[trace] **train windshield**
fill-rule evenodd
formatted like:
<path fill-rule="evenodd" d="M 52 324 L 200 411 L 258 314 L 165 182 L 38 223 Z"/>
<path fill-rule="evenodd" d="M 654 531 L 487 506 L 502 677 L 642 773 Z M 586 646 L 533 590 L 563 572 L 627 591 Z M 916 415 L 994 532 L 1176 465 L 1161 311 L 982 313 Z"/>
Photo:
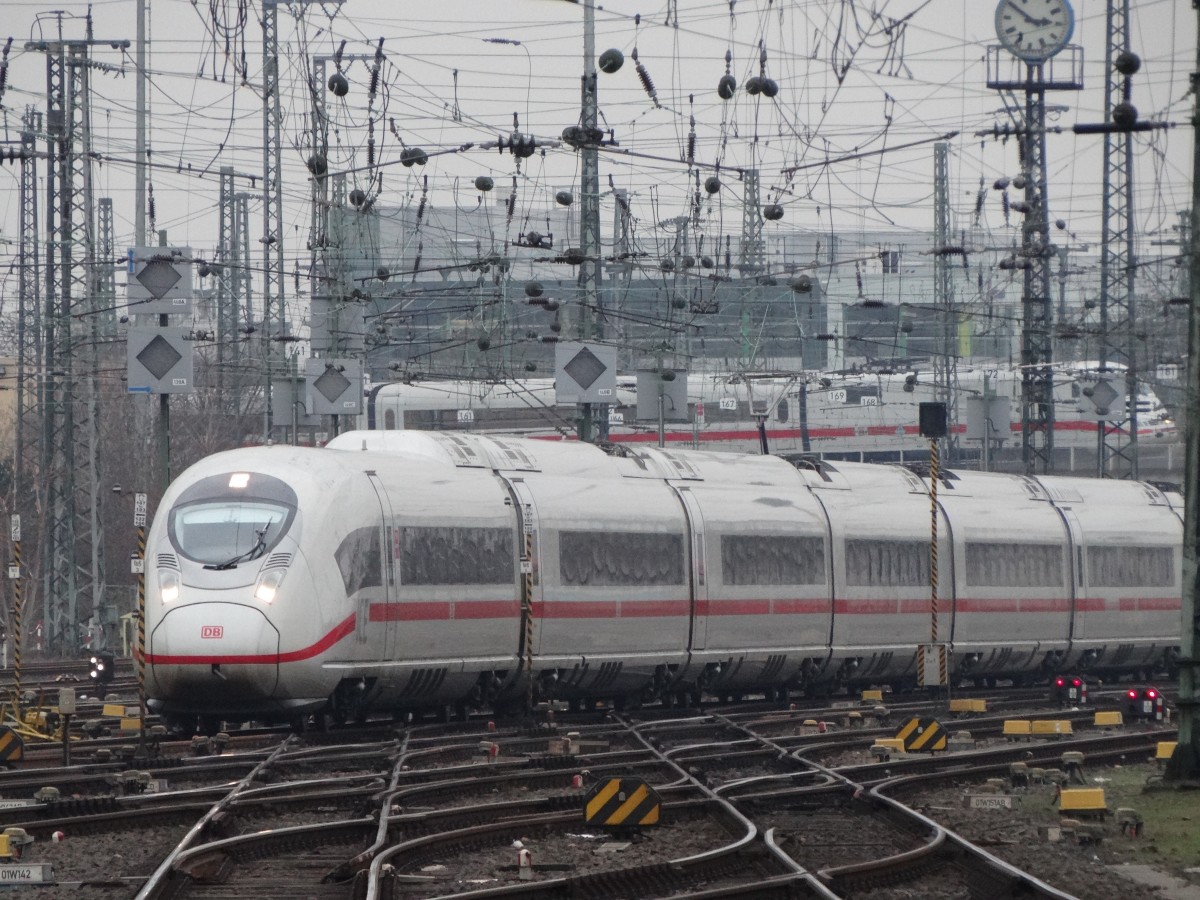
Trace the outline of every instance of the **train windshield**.
<path fill-rule="evenodd" d="M 275 546 L 291 524 L 295 513 L 295 495 L 287 485 L 274 477 L 257 474 L 253 476 L 228 476 L 206 479 L 190 487 L 179 499 L 170 513 L 169 528 L 172 543 L 183 556 L 214 569 L 230 569 L 263 556 Z"/>

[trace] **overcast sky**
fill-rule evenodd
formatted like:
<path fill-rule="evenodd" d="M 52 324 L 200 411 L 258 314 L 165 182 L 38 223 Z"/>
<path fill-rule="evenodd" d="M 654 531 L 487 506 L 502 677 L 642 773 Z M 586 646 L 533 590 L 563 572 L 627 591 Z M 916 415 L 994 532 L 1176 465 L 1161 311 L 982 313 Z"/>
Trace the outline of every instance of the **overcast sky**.
<path fill-rule="evenodd" d="M 596 8 L 596 52 L 617 48 L 626 56 L 620 72 L 599 75 L 602 122 L 618 144 L 601 157 L 602 190 L 624 188 L 632 199 L 639 243 L 653 251 L 657 223 L 687 213 L 700 180 L 722 167 L 722 191 L 702 200 L 702 231 L 710 242 L 741 230 L 740 166 L 759 169 L 763 203 L 781 202 L 786 216 L 767 230 L 853 233 L 932 228 L 933 141 L 951 132 L 951 192 L 955 228 L 979 224 L 997 240 L 1011 241 L 997 193 L 991 190 L 976 215 L 977 191 L 1019 168 L 1016 142 L 978 137 L 977 132 L 1009 122 L 1001 95 L 985 87 L 987 47 L 996 44 L 992 3 L 961 0 L 735 0 L 614 0 Z M 425 189 L 430 203 L 470 210 L 479 205 L 475 176 L 495 178 L 493 201 L 514 192 L 516 233 L 578 178 L 579 154 L 554 142 L 578 118 L 583 44 L 581 4 L 559 0 L 440 0 L 436 3 L 348 1 L 280 8 L 287 267 L 307 258 L 309 106 L 306 84 L 313 56 L 331 57 L 343 41 L 349 93 L 343 100 L 328 94 L 332 171 L 352 170 L 356 185 L 379 194 L 380 207 L 415 205 Z M 261 0 L 153 0 L 150 29 L 152 179 L 158 227 L 168 229 L 170 241 L 210 253 L 216 242 L 217 170 L 224 164 L 245 175 L 240 189 L 258 191 L 262 164 L 262 75 Z M 1179 128 L 1137 135 L 1136 226 L 1145 243 L 1169 237 L 1192 193 L 1189 73 L 1195 66 L 1196 12 L 1178 0 L 1133 0 L 1132 47 L 1144 59 L 1132 93 L 1141 117 L 1178 122 Z M 1051 219 L 1064 219 L 1078 242 L 1095 242 L 1100 230 L 1101 137 L 1069 134 L 1072 123 L 1101 121 L 1104 103 L 1105 3 L 1080 0 L 1072 43 L 1082 46 L 1084 91 L 1049 93 L 1050 123 L 1068 131 L 1048 137 Z M 100 46 L 93 57 L 112 68 L 92 71 L 94 149 L 101 155 L 96 195 L 114 197 L 118 248 L 130 245 L 133 231 L 134 54 Z M 60 24 L 44 7 L 63 8 L 62 35 L 83 38 L 88 3 L 4 0 L 0 28 L 14 38 L 3 97 L 3 138 L 16 140 L 25 106 L 45 107 L 45 57 L 23 49 L 26 40 L 58 37 Z M 18 229 L 17 169 L 0 170 L 0 245 L 0 297 L 8 314 L 16 288 L 12 266 Z M 134 39 L 133 0 L 99 0 L 91 4 L 96 39 Z M 513 131 L 515 115 L 540 148 L 527 161 L 481 146 Z M 741 88 L 762 71 L 779 85 L 777 97 L 750 96 Z M 729 53 L 739 91 L 726 102 L 715 93 Z M 436 153 L 425 167 L 397 165 L 403 145 Z M 376 95 L 369 99 L 370 66 L 383 38 Z M 684 163 L 694 119 L 696 168 Z M 252 211 L 252 240 L 262 235 L 258 202 Z M 367 166 L 373 120 L 377 169 Z"/>

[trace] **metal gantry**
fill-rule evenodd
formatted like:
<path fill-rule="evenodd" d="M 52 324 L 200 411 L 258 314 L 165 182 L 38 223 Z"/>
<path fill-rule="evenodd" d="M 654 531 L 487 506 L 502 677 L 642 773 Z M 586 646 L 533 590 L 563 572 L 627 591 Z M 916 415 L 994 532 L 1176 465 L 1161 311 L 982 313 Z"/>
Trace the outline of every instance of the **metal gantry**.
<path fill-rule="evenodd" d="M 1133 242 L 1132 132 L 1104 131 L 1100 289 L 1099 377 L 1125 378 L 1126 407 L 1113 409 L 1111 420 L 1098 422 L 1097 454 L 1099 476 L 1138 479 L 1137 413 L 1138 381 L 1136 353 L 1135 264 Z M 1130 51 L 1129 0 L 1108 0 L 1107 9 L 1106 84 L 1105 124 L 1113 123 L 1114 108 L 1129 100 L 1130 78 L 1118 72 L 1117 59 Z"/>

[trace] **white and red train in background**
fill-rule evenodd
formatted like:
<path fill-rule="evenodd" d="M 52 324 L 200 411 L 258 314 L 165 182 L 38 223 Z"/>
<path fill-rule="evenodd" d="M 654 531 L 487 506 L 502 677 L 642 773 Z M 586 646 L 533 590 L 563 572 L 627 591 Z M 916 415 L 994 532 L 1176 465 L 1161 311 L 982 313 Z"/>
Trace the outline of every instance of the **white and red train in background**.
<path fill-rule="evenodd" d="M 628 447 L 413 431 L 343 433 L 324 448 L 269 446 L 219 452 L 182 472 L 165 493 L 147 541 L 147 692 L 156 711 L 179 717 L 286 719 L 317 712 L 354 717 L 371 708 L 407 710 L 521 702 L 531 685 L 538 696 L 575 700 L 825 690 L 844 685 L 914 682 L 917 646 L 931 639 L 930 484 L 906 468 L 670 448 Z M 947 471 L 939 486 L 938 637 L 949 645 L 952 677 L 1035 679 L 1063 670 L 1114 675 L 1171 667 L 1180 647 L 1181 497 L 1142 482 Z"/>
<path fill-rule="evenodd" d="M 663 438 L 665 445 L 752 451 L 761 445 L 760 421 L 771 452 L 807 452 L 844 458 L 855 453 L 870 461 L 900 460 L 905 453 L 928 452 L 928 441 L 918 434 L 918 403 L 937 399 L 931 372 L 903 371 L 790 375 L 712 373 L 687 376 L 688 410 L 664 417 Z M 537 437 L 569 437 L 575 433 L 576 407 L 557 404 L 553 378 L 500 380 L 417 380 L 382 383 L 370 388 L 358 428 L 373 430 L 444 430 Z M 1021 372 L 1013 368 L 963 367 L 958 372 L 959 419 L 956 429 L 961 449 L 981 451 L 983 433 L 991 435 L 990 451 L 1021 447 Z M 1094 366 L 1082 362 L 1063 369 L 1055 378 L 1054 440 L 1056 447 L 1095 449 L 1101 423 L 1093 397 L 1097 387 Z M 608 439 L 619 444 L 657 444 L 659 433 L 658 419 L 637 421 L 636 377 L 618 377 L 616 402 L 609 407 Z M 1137 405 L 1139 439 L 1160 442 L 1177 440 L 1176 421 L 1152 390 L 1142 384 Z M 1109 417 L 1124 419 L 1125 389 L 1118 377 L 1099 391 L 1120 391 Z M 986 425 L 971 432 L 968 427 L 979 400 L 997 397 L 1001 404 L 978 405 Z"/>

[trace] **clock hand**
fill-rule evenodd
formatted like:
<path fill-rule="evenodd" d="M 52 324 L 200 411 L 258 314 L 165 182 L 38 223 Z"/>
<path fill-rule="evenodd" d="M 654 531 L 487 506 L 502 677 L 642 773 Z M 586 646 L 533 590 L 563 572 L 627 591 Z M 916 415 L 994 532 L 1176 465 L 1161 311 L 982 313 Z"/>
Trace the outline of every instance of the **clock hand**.
<path fill-rule="evenodd" d="M 1033 25 L 1038 26 L 1045 24 L 1045 20 L 1034 18 L 1028 13 L 1014 2 L 1014 0 L 1009 0 L 1007 5 L 1018 13 L 1028 22 Z"/>

